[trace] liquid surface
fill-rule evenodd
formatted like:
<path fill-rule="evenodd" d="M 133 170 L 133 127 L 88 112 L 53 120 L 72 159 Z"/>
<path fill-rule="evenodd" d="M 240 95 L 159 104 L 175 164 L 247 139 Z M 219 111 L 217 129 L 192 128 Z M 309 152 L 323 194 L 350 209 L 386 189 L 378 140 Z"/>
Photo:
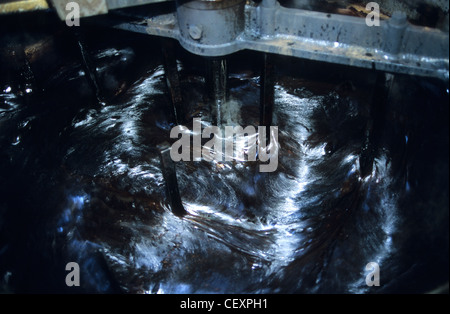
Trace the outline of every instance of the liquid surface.
<path fill-rule="evenodd" d="M 320 78 L 328 69 L 321 64 L 321 74 L 314 75 L 314 65 L 307 66 L 299 60 L 277 58 L 274 123 L 279 129 L 279 162 L 276 172 L 260 173 L 258 162 L 236 160 L 232 162 L 176 162 L 178 183 L 183 204 L 188 214 L 180 218 L 172 214 L 166 194 L 158 147 L 164 141 L 173 142 L 168 135 L 174 126 L 164 72 L 156 51 L 150 58 L 132 43 L 128 47 L 95 47 L 90 49 L 104 97 L 101 103 L 90 88 L 81 62 L 75 59 L 59 67 L 44 79 L 14 81 L 3 76 L 0 94 L 0 276 L 3 291 L 28 292 L 82 291 L 87 292 L 166 293 L 343 293 L 426 292 L 448 282 L 448 93 L 437 84 L 421 79 L 398 77 L 391 83 L 391 94 L 377 136 L 378 147 L 372 172 L 362 177 L 359 158 L 374 96 L 372 74 L 365 75 L 366 86 L 357 78 L 346 80 L 336 74 L 337 79 Z M 244 53 L 230 58 L 230 121 L 241 126 L 259 125 L 259 78 L 257 54 Z M 205 127 L 210 124 L 210 105 L 206 102 L 202 59 L 181 54 L 179 67 L 187 118 L 186 127 L 192 130 L 192 118 L 201 117 Z M 79 262 L 83 279 L 80 289 L 65 286 L 65 265 L 69 262 Z M 379 263 L 382 275 L 380 287 L 367 287 L 365 266 L 370 262 Z"/>

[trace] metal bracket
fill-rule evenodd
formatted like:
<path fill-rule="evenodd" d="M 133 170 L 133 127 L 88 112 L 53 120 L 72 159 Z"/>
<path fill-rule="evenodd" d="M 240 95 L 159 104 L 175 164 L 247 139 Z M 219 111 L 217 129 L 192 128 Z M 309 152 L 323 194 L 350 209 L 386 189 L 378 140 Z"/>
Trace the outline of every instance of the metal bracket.
<path fill-rule="evenodd" d="M 176 12 L 147 19 L 147 26 L 145 30 L 148 34 L 174 38 L 186 49 L 192 53 L 204 56 L 221 56 L 245 49 L 334 63 L 379 70 L 387 72 L 439 78 L 448 81 L 449 77 L 449 34 L 440 30 L 415 26 L 407 22 L 405 14 L 396 11 L 390 19 L 380 21 L 380 26 L 367 26 L 364 18 L 287 8 L 281 7 L 276 0 L 263 0 L 260 5 L 249 3 L 245 4 L 243 0 L 217 1 L 194 0 L 190 2 L 178 1 Z M 226 2 L 230 5 L 223 7 L 213 5 Z M 211 9 L 204 9 L 205 4 L 211 5 Z"/>

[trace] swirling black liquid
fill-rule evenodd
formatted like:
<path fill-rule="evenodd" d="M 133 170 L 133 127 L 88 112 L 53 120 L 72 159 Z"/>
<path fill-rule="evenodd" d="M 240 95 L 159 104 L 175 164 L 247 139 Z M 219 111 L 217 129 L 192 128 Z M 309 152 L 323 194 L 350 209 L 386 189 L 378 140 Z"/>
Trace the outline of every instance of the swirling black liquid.
<path fill-rule="evenodd" d="M 170 212 L 157 145 L 169 139 L 170 128 L 174 127 L 157 38 L 98 30 L 87 32 L 90 49 L 104 97 L 101 103 L 88 83 L 75 45 L 63 35 L 44 30 L 54 41 L 43 47 L 41 56 L 25 55 L 22 59 L 12 52 L 22 50 L 27 40 L 17 34 L 41 38 L 29 29 L 3 38 L 10 45 L 3 49 L 0 100 L 0 276 L 3 292 L 248 293 L 359 293 L 428 292 L 448 282 L 448 89 L 439 82 L 421 78 L 398 76 L 389 81 L 390 93 L 377 134 L 377 148 L 371 173 L 362 176 L 359 156 L 365 141 L 365 128 L 373 107 L 375 72 L 278 57 L 274 61 L 277 70 L 273 124 L 279 128 L 279 161 L 277 172 L 259 173 L 258 162 L 243 161 L 223 162 L 180 162 L 176 164 L 180 193 L 187 214 L 179 218 Z M 229 81 L 232 116 L 236 124 L 258 126 L 259 115 L 260 54 L 244 52 L 229 57 L 230 74 Z M 210 105 L 205 101 L 204 60 L 180 50 L 178 54 L 184 105 L 190 122 L 195 116 L 210 124 Z M 82 274 L 80 287 L 66 287 L 64 266 L 69 262 L 78 262 Z M 365 265 L 370 262 L 379 263 L 381 271 L 381 287 L 367 287 Z M 30 67 L 11 66 L 10 59 Z M 50 51 L 56 55 L 50 63 Z"/>

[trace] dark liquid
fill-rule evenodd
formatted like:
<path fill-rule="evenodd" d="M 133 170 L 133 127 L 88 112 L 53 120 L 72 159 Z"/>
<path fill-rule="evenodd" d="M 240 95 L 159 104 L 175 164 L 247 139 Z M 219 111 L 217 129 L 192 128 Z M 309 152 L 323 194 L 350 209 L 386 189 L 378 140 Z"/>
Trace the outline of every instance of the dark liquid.
<path fill-rule="evenodd" d="M 279 127 L 279 162 L 277 172 L 259 173 L 259 162 L 180 162 L 176 164 L 179 189 L 187 215 L 179 217 L 170 212 L 157 145 L 169 139 L 170 128 L 175 127 L 157 40 L 148 36 L 98 30 L 90 32 L 87 38 L 105 103 L 97 102 L 98 93 L 90 87 L 75 45 L 60 34 L 45 30 L 56 40 L 46 48 L 57 55 L 51 62 L 47 56 L 2 58 L 0 64 L 9 70 L 0 73 L 0 210 L 0 278 L 4 292 L 141 292 L 188 293 L 291 292 L 316 293 L 426 292 L 448 282 L 448 94 L 439 82 L 399 76 L 395 78 L 377 141 L 378 145 L 372 172 L 366 177 L 361 176 L 359 161 L 376 76 L 372 72 L 278 57 L 273 60 L 277 70 L 273 124 Z M 257 126 L 259 122 L 260 54 L 245 51 L 229 57 L 229 100 L 234 102 L 236 124 Z M 178 54 L 181 67 L 180 76 L 188 128 L 192 129 L 192 117 L 199 117 L 211 124 L 210 104 L 205 101 L 205 61 L 180 50 Z M 81 287 L 66 287 L 65 264 L 76 261 L 81 267 Z M 367 287 L 365 265 L 376 261 L 381 267 L 381 287 Z M 3 54 L 20 49 L 27 39 L 11 36 Z M 35 79 L 24 78 L 22 68 L 8 63 L 14 59 L 19 65 L 27 59 Z"/>

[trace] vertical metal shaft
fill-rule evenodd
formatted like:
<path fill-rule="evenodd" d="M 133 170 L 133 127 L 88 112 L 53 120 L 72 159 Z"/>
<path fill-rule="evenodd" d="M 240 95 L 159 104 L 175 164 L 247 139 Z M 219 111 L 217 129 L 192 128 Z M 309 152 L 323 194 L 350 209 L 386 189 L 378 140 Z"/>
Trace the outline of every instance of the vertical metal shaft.
<path fill-rule="evenodd" d="M 261 76 L 260 91 L 260 126 L 266 126 L 266 143 L 268 144 L 270 141 L 270 127 L 272 124 L 274 104 L 274 88 L 275 80 L 273 60 L 273 56 L 267 53 L 263 53 L 263 68 Z"/>
<path fill-rule="evenodd" d="M 206 80 L 208 92 L 209 97 L 212 104 L 211 107 L 212 122 L 217 126 L 221 126 L 225 123 L 224 118 L 225 107 L 227 103 L 228 97 L 228 83 L 227 85 L 228 77 L 227 60 L 224 58 L 207 58 L 207 73 Z"/>
<path fill-rule="evenodd" d="M 176 58 L 175 53 L 175 48 L 174 41 L 170 39 L 161 39 L 162 45 L 163 62 L 167 86 L 169 90 L 172 102 L 174 119 L 177 125 L 182 125 L 186 120 L 183 104 L 180 81 L 178 73 Z"/>
<path fill-rule="evenodd" d="M 182 204 L 181 198 L 178 186 L 175 163 L 171 158 L 170 153 L 170 145 L 166 142 L 159 146 L 161 163 L 162 167 L 162 171 L 165 182 L 166 187 L 166 191 L 169 201 L 171 208 L 173 214 L 180 217 L 187 213 Z"/>
<path fill-rule="evenodd" d="M 103 103 L 103 98 L 102 93 L 98 79 L 97 75 L 96 68 L 87 48 L 84 38 L 83 34 L 77 30 L 73 31 L 79 47 L 82 60 L 82 66 L 89 84 L 93 90 L 95 94 L 96 99 L 99 103 Z M 72 27 L 75 28 L 77 27 Z"/>
<path fill-rule="evenodd" d="M 376 77 L 374 92 L 370 106 L 370 115 L 366 125 L 364 142 L 360 154 L 360 164 L 361 176 L 365 177 L 371 174 L 373 170 L 373 162 L 378 150 L 378 143 L 383 127 L 385 109 L 387 105 L 389 90 L 386 85 L 386 74 L 383 72 L 377 72 Z"/>

